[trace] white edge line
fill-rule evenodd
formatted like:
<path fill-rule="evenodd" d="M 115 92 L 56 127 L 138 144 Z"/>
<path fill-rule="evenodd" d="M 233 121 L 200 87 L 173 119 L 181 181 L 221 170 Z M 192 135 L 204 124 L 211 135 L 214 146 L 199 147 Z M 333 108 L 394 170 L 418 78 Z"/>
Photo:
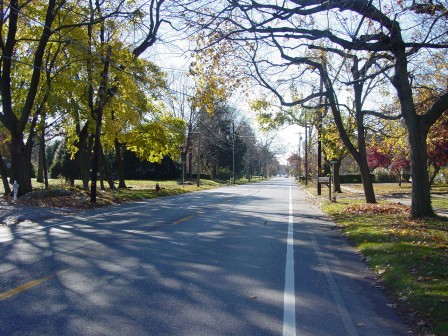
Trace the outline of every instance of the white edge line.
<path fill-rule="evenodd" d="M 289 210 L 287 244 L 285 272 L 284 302 L 283 329 L 283 336 L 287 336 L 296 335 L 295 296 L 295 286 L 294 284 L 295 280 L 294 273 L 294 249 L 293 226 L 293 218 L 292 195 L 292 187 L 290 184 L 289 189 Z"/>

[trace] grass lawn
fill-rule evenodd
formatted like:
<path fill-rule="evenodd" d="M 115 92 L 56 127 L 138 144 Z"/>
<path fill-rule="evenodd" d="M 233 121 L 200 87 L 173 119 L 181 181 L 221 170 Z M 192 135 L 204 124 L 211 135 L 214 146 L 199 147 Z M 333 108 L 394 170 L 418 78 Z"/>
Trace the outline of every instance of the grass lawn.
<path fill-rule="evenodd" d="M 193 180 L 190 184 L 181 185 L 174 181 L 148 181 L 130 180 L 126 181 L 127 189 L 119 189 L 111 190 L 105 181 L 105 190 L 100 190 L 100 184 L 97 185 L 97 202 L 96 206 L 101 206 L 134 201 L 151 198 L 165 196 L 175 195 L 222 186 L 220 183 L 209 180 L 205 180 L 201 179 L 201 184 L 199 188 Z M 70 189 L 76 192 L 76 200 L 82 199 L 81 203 L 73 204 L 73 205 L 85 208 L 91 206 L 89 200 L 90 194 L 90 190 L 82 190 L 82 182 L 76 179 L 74 188 L 70 188 L 64 179 L 49 179 L 50 190 L 57 188 Z M 32 203 L 33 205 L 44 206 L 54 206 L 59 207 L 58 202 L 54 196 L 53 200 L 40 200 Z M 33 178 L 33 189 L 44 189 L 44 184 L 36 182 Z M 3 186 L 0 182 L 0 193 L 3 194 Z M 156 182 L 160 187 L 160 191 L 156 192 Z M 60 201 L 64 202 L 62 196 Z M 67 200 L 64 201 L 67 205 Z"/>
<path fill-rule="evenodd" d="M 374 188 L 376 195 L 404 194 L 410 194 L 412 190 L 412 183 L 404 183 L 400 186 L 396 183 L 374 183 Z M 432 186 L 431 193 L 435 196 L 448 193 L 448 184 L 437 184 Z M 361 192 L 363 191 L 362 184 L 342 184 L 342 186 L 346 186 L 357 190 Z"/>
<path fill-rule="evenodd" d="M 404 313 L 406 318 L 410 319 L 421 334 L 429 332 L 435 335 L 448 335 L 448 218 L 440 218 L 420 220 L 413 220 L 409 218 L 409 207 L 399 204 L 393 204 L 382 200 L 377 204 L 365 204 L 362 192 L 362 185 L 350 185 L 351 192 L 345 192 L 337 195 L 337 203 L 328 202 L 328 188 L 323 188 L 323 195 L 320 199 L 322 209 L 331 216 L 351 242 L 362 252 L 369 267 L 377 274 L 393 297 L 399 310 Z M 410 185 L 388 185 L 376 184 L 375 189 L 376 195 L 403 194 L 410 193 Z M 448 185 L 433 188 L 433 203 L 435 207 L 448 209 L 447 197 L 442 196 L 448 192 Z M 315 185 L 309 184 L 307 188 L 311 193 L 315 195 Z"/>
<path fill-rule="evenodd" d="M 182 185 L 179 184 L 175 181 L 141 181 L 131 180 L 126 182 L 127 189 L 120 189 L 110 190 L 109 188 L 99 191 L 98 204 L 107 205 L 111 203 L 119 203 L 159 197 L 177 195 L 195 191 L 204 190 L 221 186 L 223 184 L 208 180 L 201 180 L 201 184 L 198 188 L 195 183 Z M 160 185 L 160 191 L 156 191 L 156 184 Z"/>

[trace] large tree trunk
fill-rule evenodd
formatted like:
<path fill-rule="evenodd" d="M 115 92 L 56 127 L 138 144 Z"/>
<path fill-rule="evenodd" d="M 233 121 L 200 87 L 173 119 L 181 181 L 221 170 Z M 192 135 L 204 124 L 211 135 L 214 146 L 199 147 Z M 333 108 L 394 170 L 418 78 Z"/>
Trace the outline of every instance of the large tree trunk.
<path fill-rule="evenodd" d="M 100 190 L 104 190 L 103 191 L 105 190 L 104 179 L 104 173 L 102 172 L 100 174 Z M 101 169 L 99 170 L 102 171 Z"/>
<path fill-rule="evenodd" d="M 35 129 L 37 121 L 37 115 L 34 115 L 28 129 L 28 138 L 25 145 L 24 141 L 25 137 L 24 132 L 16 127 L 13 127 L 14 131 L 11 132 L 11 145 L 10 149 L 11 163 L 11 184 L 15 181 L 19 184 L 18 195 L 19 197 L 32 191 L 32 183 L 31 178 L 33 165 L 32 167 L 31 157 L 33 145 L 33 141 L 35 134 Z"/>
<path fill-rule="evenodd" d="M 11 194 L 11 190 L 8 181 L 6 168 L 4 164 L 3 158 L 0 151 L 0 172 L 4 188 L 4 195 L 6 196 Z"/>
<path fill-rule="evenodd" d="M 114 189 L 114 184 L 111 175 L 111 173 L 108 161 L 105 154 L 103 147 L 101 145 L 101 164 L 102 168 L 101 170 L 103 178 L 107 181 L 108 184 L 110 189 Z M 104 190 L 104 186 L 102 186 L 102 190 Z"/>
<path fill-rule="evenodd" d="M 11 148 L 10 152 L 11 156 L 11 182 L 16 181 L 19 185 L 18 196 L 21 196 L 32 191 L 31 174 L 31 162 L 30 157 L 28 154 L 27 149 L 23 141 L 23 134 L 11 134 Z"/>
<path fill-rule="evenodd" d="M 366 203 L 376 203 L 376 199 L 374 190 L 373 185 L 373 179 L 370 173 L 370 169 L 368 165 L 366 146 L 365 139 L 365 130 L 364 125 L 362 120 L 358 120 L 357 133 L 358 131 L 358 148 L 359 160 L 357 161 L 360 171 L 365 197 Z M 362 119 L 362 116 L 358 118 Z"/>
<path fill-rule="evenodd" d="M 102 113 L 97 112 L 96 131 L 94 141 L 92 160 L 91 167 L 92 167 L 91 172 L 91 176 L 90 199 L 90 203 L 96 203 L 97 193 L 97 184 L 99 167 L 100 151 L 100 139 L 102 119 Z"/>
<path fill-rule="evenodd" d="M 83 129 L 78 133 L 79 140 L 76 145 L 78 149 L 77 156 L 78 158 L 80 175 L 82 182 L 82 187 L 85 191 L 89 189 L 90 174 L 91 162 L 90 158 L 91 146 L 92 141 L 91 141 L 87 130 L 88 128 L 86 124 Z"/>
<path fill-rule="evenodd" d="M 431 217 L 435 216 L 431 203 L 429 177 L 427 169 L 427 146 L 426 139 L 429 129 L 432 124 L 429 119 L 427 125 L 423 120 L 424 116 L 418 115 L 414 103 L 412 89 L 409 80 L 409 75 L 407 67 L 407 57 L 405 48 L 402 44 L 402 39 L 400 31 L 398 30 L 394 32 L 392 41 L 395 47 L 393 50 L 395 58 L 395 75 L 391 81 L 397 92 L 398 97 L 400 101 L 401 109 L 408 131 L 409 141 L 411 149 L 412 196 L 411 213 L 411 217 Z"/>
<path fill-rule="evenodd" d="M 431 203 L 430 188 L 429 176 L 427 169 L 427 149 L 426 136 L 418 126 L 408 125 L 409 138 L 411 150 L 412 197 L 411 214 L 412 217 L 431 217 L 435 216 Z"/>
<path fill-rule="evenodd" d="M 83 187 L 81 187 L 85 190 L 89 190 L 90 172 L 91 162 L 89 157 L 88 150 L 86 147 L 86 143 L 84 143 L 84 147 L 81 150 L 79 154 L 80 174 L 80 175 L 82 182 Z"/>
<path fill-rule="evenodd" d="M 115 150 L 115 162 L 119 183 L 118 188 L 127 188 L 125 181 L 122 154 L 122 150 L 121 145 L 117 139 L 114 140 Z"/>
<path fill-rule="evenodd" d="M 48 170 L 46 158 L 45 141 L 45 128 L 43 128 L 41 132 L 41 134 L 39 144 L 39 154 L 38 167 L 37 178 L 37 182 L 44 183 L 45 187 L 47 190 L 49 186 L 48 181 Z"/>
<path fill-rule="evenodd" d="M 373 186 L 373 181 L 367 162 L 360 162 L 359 166 L 362 179 L 363 188 L 364 190 L 366 203 L 376 203 L 376 199 Z"/>
<path fill-rule="evenodd" d="M 44 179 L 43 174 L 44 176 L 43 169 L 44 171 L 43 165 L 43 161 L 45 156 L 45 152 L 43 146 L 42 139 L 40 139 L 39 144 L 38 164 L 36 181 L 40 183 L 44 183 Z"/>
<path fill-rule="evenodd" d="M 340 173 L 341 161 L 339 158 L 334 165 L 334 173 L 333 177 L 334 181 L 334 191 L 338 193 L 342 193 L 340 179 Z"/>

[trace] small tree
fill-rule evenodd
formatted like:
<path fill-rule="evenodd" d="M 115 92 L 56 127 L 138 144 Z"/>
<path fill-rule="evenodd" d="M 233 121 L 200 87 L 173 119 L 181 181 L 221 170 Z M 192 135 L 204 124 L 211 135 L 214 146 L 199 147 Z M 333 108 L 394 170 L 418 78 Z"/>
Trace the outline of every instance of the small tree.
<path fill-rule="evenodd" d="M 367 149 L 368 156 L 368 160 L 369 168 L 373 170 L 377 168 L 385 168 L 387 169 L 391 163 L 391 159 L 389 155 L 386 154 L 381 152 L 377 146 L 374 146 Z"/>
<path fill-rule="evenodd" d="M 392 161 L 390 165 L 390 169 L 398 178 L 399 185 L 400 187 L 403 181 L 403 177 L 406 171 L 409 171 L 411 164 L 409 159 L 405 153 L 396 153 L 396 154 L 392 159 Z"/>

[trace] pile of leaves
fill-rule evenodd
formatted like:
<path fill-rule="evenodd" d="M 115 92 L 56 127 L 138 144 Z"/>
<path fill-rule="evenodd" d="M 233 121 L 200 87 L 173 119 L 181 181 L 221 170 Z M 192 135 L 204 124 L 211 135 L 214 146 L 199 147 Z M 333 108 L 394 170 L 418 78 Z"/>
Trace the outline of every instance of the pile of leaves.
<path fill-rule="evenodd" d="M 354 204 L 344 209 L 343 212 L 347 213 L 358 214 L 404 214 L 410 212 L 410 207 L 399 203 L 392 203 L 370 204 L 364 204 L 360 203 L 358 204 Z"/>
<path fill-rule="evenodd" d="M 89 197 L 85 192 L 74 191 L 63 189 L 52 189 L 48 190 L 37 190 L 27 194 L 22 197 L 18 198 L 18 203 L 24 205 L 28 205 L 40 207 L 59 208 L 67 208 L 84 209 L 92 207 L 89 201 Z"/>

